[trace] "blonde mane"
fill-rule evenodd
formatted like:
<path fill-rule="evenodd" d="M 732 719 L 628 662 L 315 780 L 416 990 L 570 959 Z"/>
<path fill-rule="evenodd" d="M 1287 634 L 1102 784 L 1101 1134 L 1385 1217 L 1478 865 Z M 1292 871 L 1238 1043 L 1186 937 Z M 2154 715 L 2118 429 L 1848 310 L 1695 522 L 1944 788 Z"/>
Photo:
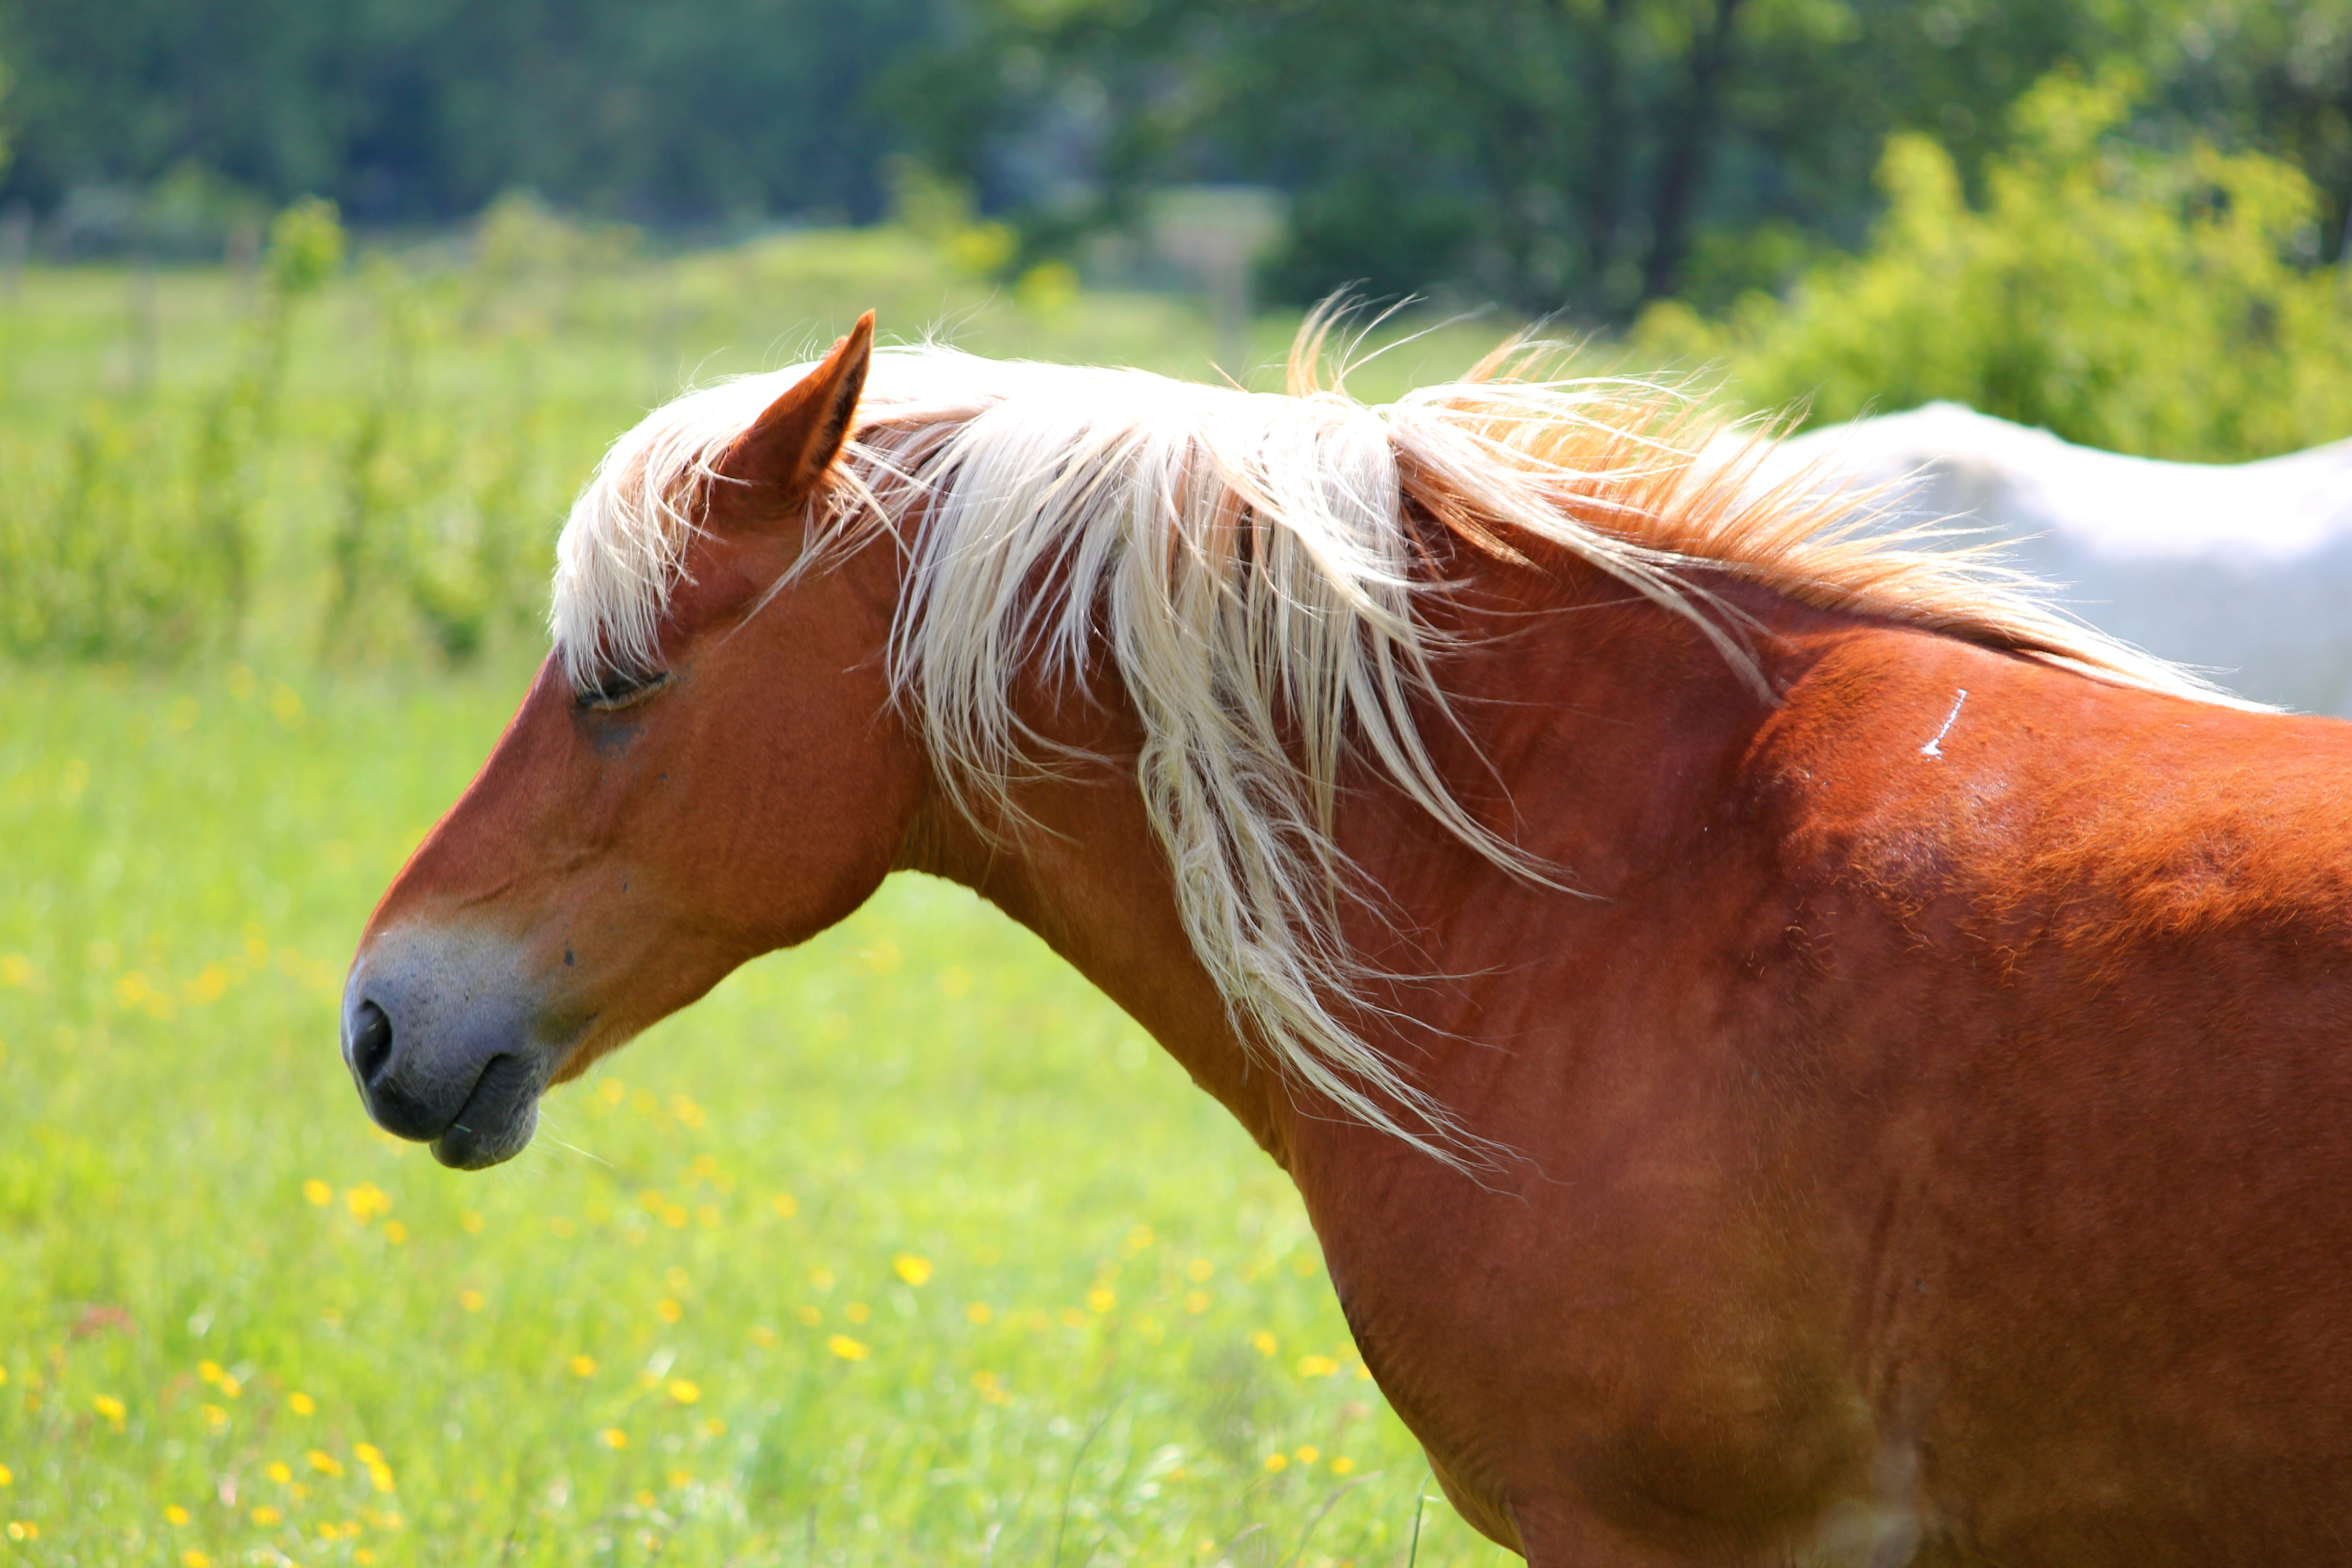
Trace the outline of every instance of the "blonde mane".
<path fill-rule="evenodd" d="M 1477 551 L 1512 560 L 1565 551 L 1696 626 L 1765 702 L 1774 700 L 1741 617 L 1692 579 L 1696 568 L 1762 584 L 1800 601 L 1907 624 L 2066 665 L 2105 679 L 2205 700 L 2226 700 L 2189 674 L 2084 626 L 2036 596 L 2036 585 L 1979 551 L 1953 551 L 1916 533 L 1873 533 L 1853 500 L 1822 499 L 1805 476 L 1770 489 L 1754 481 L 1762 439 L 1727 462 L 1698 458 L 1719 427 L 1672 393 L 1633 382 L 1546 380 L 1538 356 L 1509 345 L 1465 379 L 1369 407 L 1318 379 L 1325 323 L 1311 322 L 1285 395 L 1188 384 L 1141 372 L 992 362 L 931 345 L 876 353 L 856 428 L 797 575 L 887 530 L 909 560 L 888 657 L 895 690 L 962 804 L 1009 810 L 1013 785 L 1051 761 L 1013 708 L 1019 679 L 1079 680 L 1107 655 L 1144 726 L 1140 789 L 1172 870 L 1181 921 L 1252 1050 L 1347 1113 L 1460 1164 L 1474 1142 L 1359 1031 L 1369 973 L 1339 939 L 1338 901 L 1354 890 L 1332 836 L 1343 759 L 1364 757 L 1455 838 L 1517 877 L 1552 876 L 1466 814 L 1430 761 L 1412 712 L 1447 713 L 1421 600 L 1435 589 L 1406 512 L 1409 502 Z M 656 411 L 614 446 L 574 508 L 559 544 L 551 631 L 572 679 L 585 688 L 608 666 L 651 668 L 658 628 L 719 456 L 808 365 L 698 390 Z"/>

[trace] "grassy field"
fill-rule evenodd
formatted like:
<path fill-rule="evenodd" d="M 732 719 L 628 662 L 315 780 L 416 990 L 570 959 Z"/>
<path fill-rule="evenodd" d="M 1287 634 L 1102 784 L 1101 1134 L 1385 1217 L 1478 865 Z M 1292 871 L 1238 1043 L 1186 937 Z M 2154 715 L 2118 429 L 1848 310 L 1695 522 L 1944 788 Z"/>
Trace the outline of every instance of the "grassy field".
<path fill-rule="evenodd" d="M 252 603 L 177 640 L 131 616 L 87 644 L 22 635 L 0 672 L 0 1564 L 988 1563 L 1486 1563 L 1501 1558 L 1432 1499 L 1418 1450 L 1361 1374 L 1288 1184 L 1134 1026 L 1028 937 L 954 888 L 903 878 L 839 931 L 751 968 L 550 1104 L 537 1144 L 513 1166 L 461 1176 L 370 1129 L 336 1057 L 334 1016 L 342 968 L 373 898 L 487 750 L 528 672 L 547 540 L 600 445 L 683 378 L 782 362 L 869 303 L 905 335 L 946 318 L 977 348 L 1206 371 L 1205 326 L 1183 300 L 994 291 L 890 235 L 810 237 L 668 262 L 481 277 L 488 262 L 362 264 L 289 312 L 266 432 L 247 426 L 229 467 L 205 469 L 205 430 L 256 385 L 253 286 L 215 274 L 33 271 L 0 310 L 0 601 L 43 614 L 60 584 L 112 615 L 140 585 L 173 614 L 205 591 L 175 555 L 216 482 L 246 510 Z M 494 625 L 469 644 L 437 637 L 425 595 L 457 593 L 497 530 L 507 579 L 473 583 Z M 1461 367 L 1494 332 L 1472 326 L 1382 363 L 1373 391 Z M 1291 326 L 1270 319 L 1259 337 L 1271 359 Z"/>

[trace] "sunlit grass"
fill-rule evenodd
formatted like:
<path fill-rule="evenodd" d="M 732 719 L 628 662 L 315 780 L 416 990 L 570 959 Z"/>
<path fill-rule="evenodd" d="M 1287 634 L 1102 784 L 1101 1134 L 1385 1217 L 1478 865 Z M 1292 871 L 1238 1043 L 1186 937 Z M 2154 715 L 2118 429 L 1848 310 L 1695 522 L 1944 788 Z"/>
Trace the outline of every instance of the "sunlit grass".
<path fill-rule="evenodd" d="M 551 1102 L 527 1156 L 488 1174 L 456 1174 L 368 1127 L 335 1055 L 333 1016 L 343 962 L 374 895 L 489 744 L 519 685 L 516 670 L 432 685 L 300 678 L 226 665 L 159 679 L 97 670 L 11 675 L 0 702 L 0 1562 L 105 1563 L 1150 1563 L 1403 1562 L 1425 1473 L 1417 1449 L 1362 1375 L 1288 1183 L 1132 1025 L 1034 941 L 955 888 L 901 878 L 858 917 L 801 952 L 761 962 Z M 1497 1556 L 1434 1502 L 1418 1547 L 1425 1563 Z"/>

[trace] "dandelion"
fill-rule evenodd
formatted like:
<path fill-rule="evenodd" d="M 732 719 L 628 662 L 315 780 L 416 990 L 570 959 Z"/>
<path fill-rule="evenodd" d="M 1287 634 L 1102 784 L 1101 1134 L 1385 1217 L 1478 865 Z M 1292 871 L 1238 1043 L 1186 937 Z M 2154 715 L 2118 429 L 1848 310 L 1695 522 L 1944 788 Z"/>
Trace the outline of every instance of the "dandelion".
<path fill-rule="evenodd" d="M 313 1448 L 306 1454 L 307 1464 L 315 1471 L 338 1479 L 344 1475 L 344 1468 L 339 1460 L 325 1451 Z"/>
<path fill-rule="evenodd" d="M 0 954 L 0 984 L 12 987 L 22 987 L 29 984 L 34 975 L 33 966 L 21 953 Z"/>
<path fill-rule="evenodd" d="M 1081 1309 L 1071 1307 L 1061 1310 L 1058 1315 L 1061 1321 L 1066 1328 L 1084 1328 L 1089 1321 L 1087 1313 Z"/>
<path fill-rule="evenodd" d="M 326 1182 L 316 1178 L 310 1178 L 302 1184 L 302 1193 L 307 1201 L 317 1206 L 326 1206 L 333 1201 L 333 1190 Z"/>
<path fill-rule="evenodd" d="M 5 1487 L 13 1485 L 13 1471 L 4 1464 L 0 1464 L 0 1487 Z"/>
<path fill-rule="evenodd" d="M 683 1405 L 693 1405 L 701 1398 L 701 1391 L 698 1384 L 690 1381 L 676 1378 L 668 1383 L 667 1392 L 675 1402 Z"/>
<path fill-rule="evenodd" d="M 852 1324 L 862 1324 L 869 1321 L 872 1310 L 863 1301 L 853 1301 L 845 1308 L 845 1315 Z"/>
<path fill-rule="evenodd" d="M 1302 1377 L 1314 1377 L 1335 1375 L 1339 1369 L 1339 1363 L 1335 1359 L 1320 1355 L 1309 1354 L 1300 1358 L 1297 1363 L 1297 1373 Z"/>
<path fill-rule="evenodd" d="M 485 1304 L 485 1298 L 479 1290 L 468 1289 L 459 1291 L 458 1301 L 462 1309 L 469 1313 L 481 1311 Z"/>
<path fill-rule="evenodd" d="M 1184 1308 L 1188 1313 L 1197 1315 L 1205 1311 L 1211 1303 L 1211 1297 L 1205 1292 L 1195 1290 L 1187 1294 L 1183 1300 Z"/>
<path fill-rule="evenodd" d="M 200 1550 L 191 1548 L 182 1552 L 180 1559 L 183 1568 L 210 1568 L 210 1560 L 207 1554 Z"/>
<path fill-rule="evenodd" d="M 792 1193 L 777 1193 L 771 1201 L 772 1209 L 779 1218 L 793 1218 L 799 1211 L 799 1202 Z"/>
<path fill-rule="evenodd" d="M 870 1348 L 863 1342 L 843 1334 L 835 1333 L 827 1340 L 827 1347 L 834 1355 L 842 1359 L 854 1362 L 865 1360 L 871 1354 Z"/>
<path fill-rule="evenodd" d="M 167 1522 L 174 1526 L 184 1526 L 190 1522 L 192 1517 L 188 1510 L 178 1504 L 166 1506 L 163 1512 Z"/>
<path fill-rule="evenodd" d="M 306 1393 L 298 1391 L 290 1394 L 287 1401 L 288 1406 L 294 1414 L 307 1416 L 316 1412 L 316 1402 Z"/>
<path fill-rule="evenodd" d="M 366 1548 L 359 1548 L 352 1552 L 352 1561 L 362 1568 L 367 1568 L 376 1561 L 373 1552 Z"/>
<path fill-rule="evenodd" d="M 389 1213 L 394 1205 L 390 1195 L 372 1183 L 362 1183 L 346 1192 L 344 1195 L 346 1205 L 352 1216 L 363 1225 L 374 1216 Z"/>
<path fill-rule="evenodd" d="M 226 1397 L 234 1399 L 241 1396 L 242 1385 L 241 1380 L 232 1375 L 225 1375 L 219 1379 L 216 1387 Z"/>
<path fill-rule="evenodd" d="M 1349 1457 L 1340 1456 L 1334 1458 L 1328 1466 L 1329 1472 L 1335 1476 L 1344 1476 L 1352 1472 L 1355 1468 L 1355 1462 Z"/>
<path fill-rule="evenodd" d="M 803 1325 L 814 1326 L 822 1321 L 822 1310 L 814 1305 L 803 1305 L 795 1309 L 795 1316 Z"/>
<path fill-rule="evenodd" d="M 208 1384 L 217 1384 L 225 1375 L 224 1369 L 215 1362 L 208 1360 L 199 1362 L 198 1373 L 201 1381 Z"/>
<path fill-rule="evenodd" d="M 290 1482 L 292 1479 L 292 1472 L 289 1467 L 282 1462 L 272 1462 L 265 1467 L 265 1474 L 271 1481 L 283 1485 Z"/>
<path fill-rule="evenodd" d="M 910 1287 L 922 1287 L 932 1275 L 932 1265 L 928 1259 L 919 1255 L 900 1254 L 893 1258 L 893 1268 L 898 1276 Z"/>
<path fill-rule="evenodd" d="M 462 1229 L 471 1235 L 478 1235 L 486 1228 L 486 1217 L 478 1212 L 469 1209 L 463 1212 L 460 1216 L 459 1223 Z"/>
<path fill-rule="evenodd" d="M 600 1099 L 609 1105 L 618 1106 L 626 1096 L 626 1084 L 616 1079 L 607 1079 L 598 1087 L 597 1093 Z"/>
<path fill-rule="evenodd" d="M 688 1223 L 688 1212 L 683 1205 L 673 1203 L 664 1205 L 659 1216 L 664 1224 L 672 1228 L 681 1228 Z"/>
<path fill-rule="evenodd" d="M 993 1315 L 992 1308 L 986 1302 L 974 1301 L 968 1304 L 965 1309 L 965 1315 L 970 1322 L 976 1324 L 984 1324 L 990 1321 Z"/>
<path fill-rule="evenodd" d="M 1312 1445 L 1304 1445 L 1295 1450 L 1295 1458 L 1302 1467 L 1310 1467 L 1315 1464 L 1320 1456 L 1319 1448 Z"/>
<path fill-rule="evenodd" d="M 696 1222 L 706 1228 L 715 1228 L 721 1223 L 722 1215 L 720 1211 L 716 1205 L 705 1204 L 695 1208 Z"/>
<path fill-rule="evenodd" d="M 701 1426 L 707 1436 L 714 1438 L 723 1436 L 727 1430 L 727 1425 L 724 1420 L 715 1417 L 705 1420 Z"/>
<path fill-rule="evenodd" d="M 681 1320 L 684 1310 L 681 1304 L 675 1300 L 665 1298 L 656 1301 L 655 1309 L 656 1313 L 664 1322 L 674 1324 Z"/>
<path fill-rule="evenodd" d="M 1108 1287 L 1097 1286 L 1088 1290 L 1085 1302 L 1091 1312 L 1101 1314 L 1109 1312 L 1116 1305 L 1116 1293 Z"/>
<path fill-rule="evenodd" d="M 586 1378 L 593 1375 L 597 1369 L 597 1363 L 592 1358 L 584 1354 L 575 1354 L 569 1363 L 571 1372 L 577 1377 Z"/>
<path fill-rule="evenodd" d="M 278 1510 L 269 1505 L 262 1505 L 252 1510 L 249 1518 L 255 1525 L 264 1527 L 275 1526 L 283 1517 Z"/>
<path fill-rule="evenodd" d="M 685 1293 L 690 1287 L 690 1278 L 682 1268 L 673 1267 L 665 1271 L 665 1282 L 672 1291 L 681 1294 Z"/>
<path fill-rule="evenodd" d="M 809 1278 L 811 1283 L 816 1289 L 828 1290 L 835 1284 L 835 1276 L 832 1270 L 826 1268 L 820 1267 L 811 1271 Z"/>
<path fill-rule="evenodd" d="M 1264 1467 L 1268 1472 L 1278 1473 L 1287 1468 L 1290 1461 L 1287 1456 L 1278 1452 L 1267 1456 L 1264 1462 Z"/>
<path fill-rule="evenodd" d="M 5 1533 L 11 1541 L 21 1541 L 37 1539 L 39 1534 L 37 1524 L 28 1521 L 13 1521 L 6 1525 Z"/>
<path fill-rule="evenodd" d="M 750 1331 L 750 1337 L 754 1343 L 765 1347 L 772 1346 L 776 1342 L 777 1335 L 772 1328 L 765 1324 L 754 1324 Z"/>
<path fill-rule="evenodd" d="M 92 1408 L 118 1430 L 124 1426 L 127 1412 L 125 1405 L 120 1398 L 103 1394 L 93 1397 Z"/>
<path fill-rule="evenodd" d="M 599 1432 L 598 1438 L 609 1448 L 615 1450 L 625 1449 L 628 1445 L 629 1439 L 625 1431 L 616 1427 L 607 1427 Z"/>
<path fill-rule="evenodd" d="M 1260 1330 L 1251 1334 L 1249 1342 L 1262 1356 L 1270 1358 L 1277 1352 L 1278 1342 L 1275 1336 L 1267 1331 Z"/>
<path fill-rule="evenodd" d="M 226 1429 L 228 1423 L 227 1412 L 220 1406 L 209 1404 L 200 1405 L 200 1413 L 209 1430 L 216 1434 Z"/>
<path fill-rule="evenodd" d="M 405 1226 L 400 1221 L 387 1221 L 383 1231 L 385 1240 L 394 1245 L 399 1245 L 404 1243 L 408 1234 Z"/>
<path fill-rule="evenodd" d="M 1208 1258 L 1195 1258 L 1186 1267 L 1186 1276 L 1196 1284 L 1205 1282 L 1214 1275 L 1214 1266 Z"/>

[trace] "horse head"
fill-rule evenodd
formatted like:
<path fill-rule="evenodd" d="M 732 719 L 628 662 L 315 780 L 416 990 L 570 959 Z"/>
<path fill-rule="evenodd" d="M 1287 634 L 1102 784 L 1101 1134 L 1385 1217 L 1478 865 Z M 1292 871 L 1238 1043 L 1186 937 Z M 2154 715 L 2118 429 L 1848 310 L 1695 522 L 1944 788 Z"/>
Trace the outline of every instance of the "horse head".
<path fill-rule="evenodd" d="M 925 792 L 922 753 L 894 710 L 884 658 L 897 590 L 897 556 L 886 542 L 794 574 L 864 389 L 873 335 L 871 314 L 698 471 L 659 615 L 635 647 L 556 647 L 478 778 L 415 852 L 373 912 L 346 983 L 342 1052 L 371 1116 L 390 1132 L 428 1142 L 444 1164 L 472 1169 L 511 1158 L 532 1136 L 541 1093 L 709 988 L 749 957 L 806 939 L 855 910 L 886 877 Z"/>

